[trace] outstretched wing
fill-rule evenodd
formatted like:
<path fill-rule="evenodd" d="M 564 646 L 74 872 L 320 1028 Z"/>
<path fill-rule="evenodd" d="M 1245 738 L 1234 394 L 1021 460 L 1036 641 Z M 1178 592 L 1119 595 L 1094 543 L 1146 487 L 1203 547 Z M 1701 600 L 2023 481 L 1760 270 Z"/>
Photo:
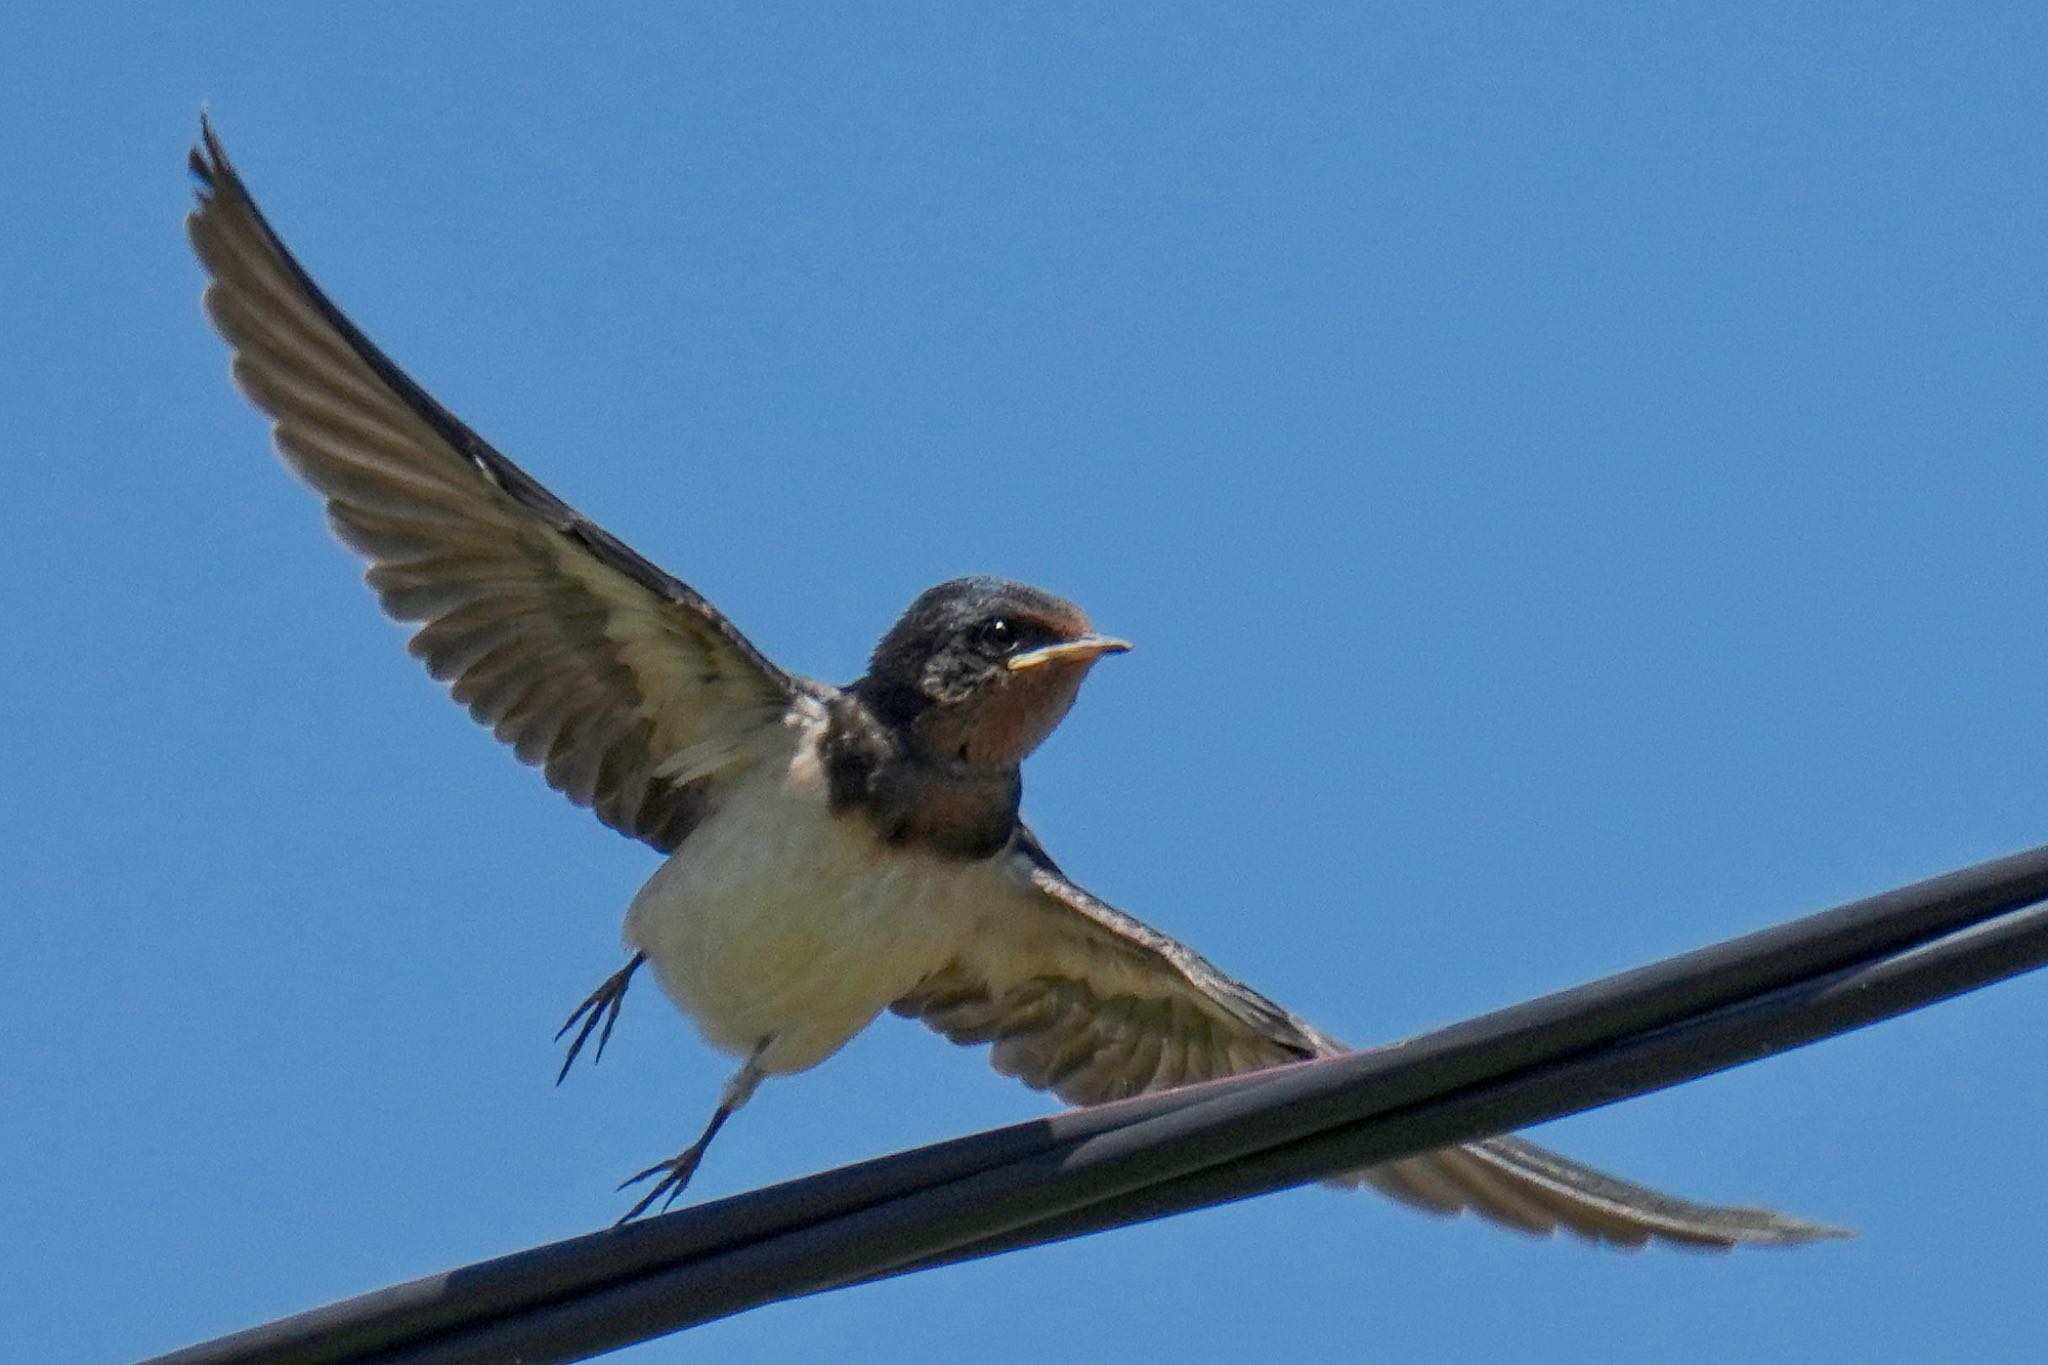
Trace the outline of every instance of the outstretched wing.
<path fill-rule="evenodd" d="M 207 312 L 234 351 L 233 374 L 247 395 L 274 419 L 275 445 L 290 466 L 325 497 L 329 522 L 341 539 L 371 562 L 366 577 L 391 616 L 420 624 L 409 647 L 470 711 L 559 790 L 619 831 L 671 851 L 702 815 L 720 771 L 743 758 L 806 684 L 774 666 L 703 598 L 567 506 L 440 405 L 387 358 L 328 300 L 269 227 L 211 131 L 202 125 L 203 146 L 190 157 L 199 199 L 188 220 L 191 241 L 212 279 L 204 295 Z"/>
<path fill-rule="evenodd" d="M 1026 830 L 1010 852 L 1006 883 L 1015 893 L 980 908 L 955 959 L 892 1007 L 960 1044 L 990 1043 L 995 1068 L 1073 1104 L 1091 1104 L 1344 1051 L 1337 1041 L 1227 975 L 1184 946 L 1098 899 L 1064 875 Z M 1764 1210 L 1707 1206 L 1679 1200 L 1593 1170 L 1516 1137 L 1501 1137 L 1398 1161 L 1340 1178 L 1342 1184 L 1369 1184 L 1414 1206 L 1446 1214 L 1468 1209 L 1520 1230 L 1546 1235 L 1561 1227 L 1595 1240 L 1636 1247 L 1652 1239 L 1707 1246 L 1788 1243 L 1835 1235 L 1839 1231 Z"/>

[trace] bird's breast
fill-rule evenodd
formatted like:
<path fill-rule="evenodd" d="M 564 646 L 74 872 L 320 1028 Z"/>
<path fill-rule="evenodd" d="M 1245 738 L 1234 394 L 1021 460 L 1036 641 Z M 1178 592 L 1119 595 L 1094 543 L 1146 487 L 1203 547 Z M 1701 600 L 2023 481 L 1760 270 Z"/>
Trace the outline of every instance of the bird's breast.
<path fill-rule="evenodd" d="M 886 842 L 860 811 L 832 812 L 814 733 L 799 725 L 788 759 L 761 764 L 742 780 L 639 892 L 627 914 L 626 939 L 647 956 L 665 990 L 715 1047 L 745 1057 L 765 1042 L 761 1063 L 769 1072 L 798 1072 L 826 1059 L 883 1009 L 953 957 L 970 908 L 988 893 L 976 887 L 996 874 L 991 863 L 947 859 Z"/>

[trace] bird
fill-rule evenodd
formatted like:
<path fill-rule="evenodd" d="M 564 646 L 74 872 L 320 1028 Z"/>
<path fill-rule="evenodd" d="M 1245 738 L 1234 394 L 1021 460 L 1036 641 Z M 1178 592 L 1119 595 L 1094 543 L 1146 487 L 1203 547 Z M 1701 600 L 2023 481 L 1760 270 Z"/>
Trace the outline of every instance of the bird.
<path fill-rule="evenodd" d="M 267 416 L 281 459 L 323 498 L 329 528 L 357 556 L 385 613 L 413 628 L 408 648 L 459 703 L 572 802 L 664 857 L 625 913 L 626 964 L 579 1005 L 558 1083 L 594 1032 L 600 1056 L 635 973 L 645 967 L 710 1045 L 738 1061 L 698 1139 L 620 1186 L 649 1185 L 621 1222 L 670 1203 L 686 1187 L 713 1138 L 763 1081 L 817 1067 L 885 1011 L 919 1021 L 957 1045 L 988 1044 L 994 1069 L 1079 1106 L 1341 1053 L 1345 1045 L 1066 876 L 1020 815 L 1022 763 L 1064 717 L 1094 665 L 1131 647 L 1050 592 L 994 577 L 962 577 L 925 590 L 881 637 L 861 678 L 837 687 L 780 668 L 700 594 L 579 514 L 430 396 L 342 313 L 277 236 L 202 115 L 187 233 L 207 276 L 203 308 L 231 350 L 233 380 Z M 1337 1176 L 1439 1215 L 1467 1211 L 1528 1234 L 1567 1232 L 1613 1246 L 1788 1244 L 1841 1235 L 1840 1230 L 1766 1209 L 1702 1204 L 1653 1191 L 1506 1134 Z"/>

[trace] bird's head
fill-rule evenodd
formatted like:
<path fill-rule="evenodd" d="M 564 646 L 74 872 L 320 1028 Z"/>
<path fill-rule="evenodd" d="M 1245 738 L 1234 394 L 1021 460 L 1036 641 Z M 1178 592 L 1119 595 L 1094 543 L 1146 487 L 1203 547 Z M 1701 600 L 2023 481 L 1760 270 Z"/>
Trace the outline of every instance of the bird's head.
<path fill-rule="evenodd" d="M 989 768 L 1012 767 L 1039 745 L 1069 709 L 1087 672 L 1101 656 L 1130 649 L 1129 643 L 1095 633 L 1085 615 L 1069 602 L 1022 584 L 978 576 L 943 583 L 922 593 L 878 644 L 861 687 L 879 713 L 933 757 Z"/>

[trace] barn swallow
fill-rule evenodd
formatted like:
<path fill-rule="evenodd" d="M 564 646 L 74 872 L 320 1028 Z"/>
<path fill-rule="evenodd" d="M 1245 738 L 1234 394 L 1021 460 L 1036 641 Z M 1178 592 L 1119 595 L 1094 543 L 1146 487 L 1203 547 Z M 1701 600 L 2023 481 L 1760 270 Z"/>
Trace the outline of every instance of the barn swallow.
<path fill-rule="evenodd" d="M 233 351 L 233 378 L 270 419 L 282 459 L 323 497 L 332 531 L 369 564 L 366 579 L 392 618 L 416 625 L 409 648 L 473 715 L 573 802 L 666 856 L 625 915 L 629 961 L 570 1018 L 583 1023 L 563 1070 L 601 1020 L 608 1035 L 633 973 L 644 964 L 711 1045 L 739 1060 L 701 1137 L 682 1153 L 634 1177 L 655 1182 L 626 1218 L 682 1191 L 714 1135 L 763 1080 L 816 1067 L 886 1010 L 918 1020 L 957 1044 L 991 1043 L 995 1069 L 1078 1106 L 1337 1053 L 1339 1042 L 1066 877 L 1019 816 L 1021 763 L 1062 719 L 1094 664 L 1128 648 L 1060 597 L 998 578 L 963 578 L 926 590 L 880 640 L 862 677 L 839 688 L 775 665 L 703 597 L 564 504 L 411 380 L 327 298 L 268 225 L 211 129 L 203 124 L 189 234 L 209 277 L 204 308 Z M 1607 1175 L 1509 1135 L 1393 1162 L 1340 1177 L 1440 1214 L 1470 1210 L 1513 1228 L 1633 1246 L 1654 1240 L 1718 1247 L 1803 1242 L 1837 1231 L 1770 1211 L 1692 1204 Z"/>

